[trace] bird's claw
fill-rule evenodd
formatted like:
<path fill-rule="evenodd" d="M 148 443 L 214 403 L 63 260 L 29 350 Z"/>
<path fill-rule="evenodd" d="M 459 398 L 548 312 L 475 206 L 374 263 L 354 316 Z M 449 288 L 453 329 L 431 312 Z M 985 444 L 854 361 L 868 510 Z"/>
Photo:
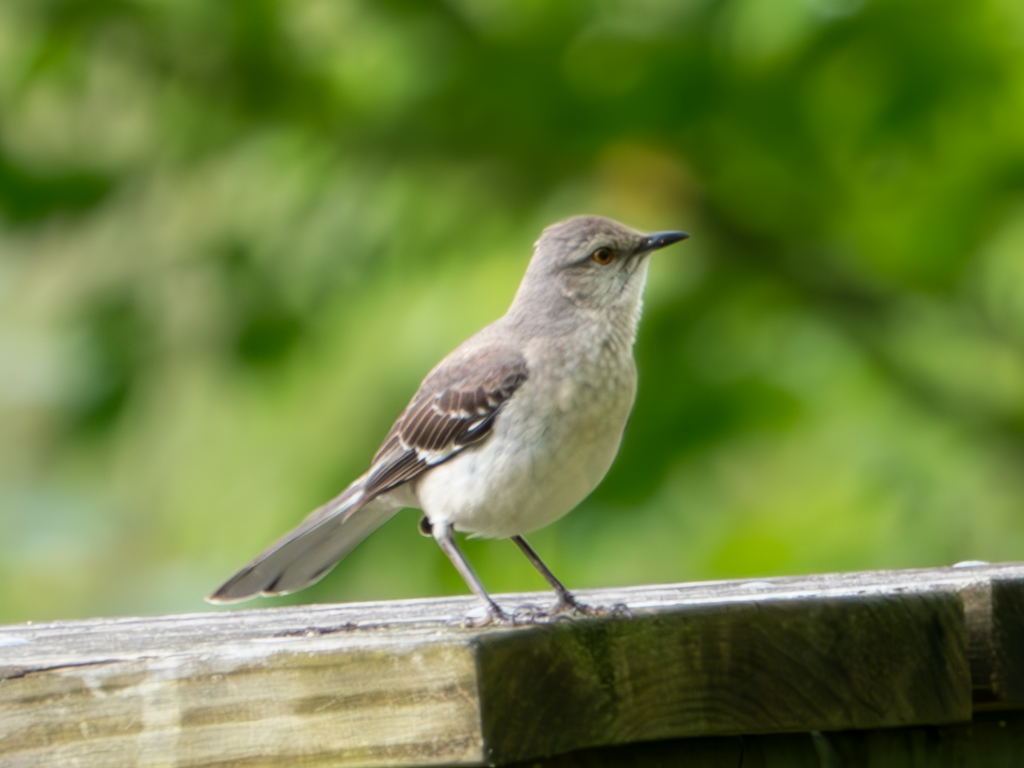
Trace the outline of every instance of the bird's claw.
<path fill-rule="evenodd" d="M 536 623 L 543 613 L 539 607 L 532 605 L 524 605 L 516 608 L 512 615 L 514 624 L 519 625 L 526 625 Z"/>
<path fill-rule="evenodd" d="M 449 625 L 459 626 L 466 629 L 475 629 L 493 626 L 512 625 L 516 623 L 516 618 L 503 610 L 496 604 L 492 603 L 486 607 L 486 611 L 481 614 L 468 614 L 459 618 L 455 618 L 449 621 Z"/>
<path fill-rule="evenodd" d="M 513 616 L 513 624 L 544 624 L 565 621 L 570 621 L 577 618 L 586 617 L 608 616 L 628 619 L 631 615 L 627 606 L 621 603 L 610 606 L 591 606 L 581 602 L 570 595 L 566 597 L 562 596 L 552 608 L 544 610 L 536 606 L 524 606 L 516 610 Z"/>
<path fill-rule="evenodd" d="M 608 616 L 620 618 L 630 618 L 631 614 L 627 606 L 622 603 L 615 604 L 611 606 L 592 606 L 581 602 L 570 595 L 561 597 L 554 607 L 549 612 L 549 616 L 555 619 L 569 619 L 577 617 L 587 617 Z"/>
<path fill-rule="evenodd" d="M 486 612 L 479 614 L 469 614 L 448 623 L 470 629 L 475 629 L 496 626 L 522 626 L 548 624 L 565 621 L 570 621 L 577 618 L 606 616 L 618 618 L 631 618 L 632 614 L 624 603 L 620 603 L 609 606 L 592 606 L 581 602 L 570 595 L 568 598 L 563 597 L 551 608 L 546 610 L 536 605 L 521 605 L 510 615 L 495 604 L 487 606 Z"/>

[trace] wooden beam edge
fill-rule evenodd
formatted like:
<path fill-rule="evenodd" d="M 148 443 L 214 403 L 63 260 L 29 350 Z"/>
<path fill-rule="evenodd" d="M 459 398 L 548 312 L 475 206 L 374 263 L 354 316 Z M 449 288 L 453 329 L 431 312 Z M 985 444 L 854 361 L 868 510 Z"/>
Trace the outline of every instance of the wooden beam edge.
<path fill-rule="evenodd" d="M 0 753 L 34 735 L 40 746 L 64 733 L 68 760 L 90 740 L 71 738 L 101 700 L 158 699 L 171 689 L 178 691 L 159 712 L 154 730 L 128 731 L 123 742 L 173 747 L 179 765 L 199 764 L 183 751 L 183 724 L 233 745 L 243 759 L 246 746 L 230 735 L 233 725 L 248 732 L 266 716 L 268 733 L 285 733 L 311 715 L 326 732 L 343 733 L 346 720 L 362 722 L 362 737 L 373 732 L 372 718 L 394 718 L 394 710 L 432 702 L 427 685 L 406 687 L 396 702 L 354 685 L 360 665 L 396 685 L 414 680 L 407 671 L 389 679 L 374 664 L 419 654 L 418 665 L 458 714 L 435 722 L 437 733 L 417 732 L 418 744 L 381 743 L 349 746 L 335 739 L 330 765 L 428 765 L 500 762 L 594 746 L 593 734 L 552 741 L 550 735 L 523 741 L 528 724 L 516 714 L 522 747 L 510 751 L 494 726 L 495 702 L 516 702 L 509 682 L 495 685 L 495 659 L 502 654 L 503 663 L 543 679 L 562 663 L 580 680 L 595 680 L 616 696 L 583 698 L 583 705 L 602 700 L 600 743 L 627 743 L 631 740 L 731 733 L 726 722 L 685 718 L 708 702 L 677 696 L 659 710 L 624 684 L 635 674 L 648 685 L 672 690 L 657 677 L 657 663 L 645 671 L 636 665 L 644 649 L 675 642 L 662 656 L 682 671 L 688 658 L 709 658 L 696 626 L 705 625 L 711 639 L 758 631 L 758 616 L 769 615 L 777 627 L 814 627 L 813 610 L 828 610 L 833 631 L 844 627 L 842 614 L 863 606 L 856 622 L 882 622 L 889 632 L 900 629 L 899 610 L 921 618 L 930 611 L 942 638 L 932 657 L 946 665 L 946 712 L 967 720 L 973 708 L 1014 708 L 1024 703 L 1024 671 L 1017 652 L 1024 637 L 1024 564 L 842 574 L 581 591 L 588 603 L 629 604 L 633 619 L 598 618 L 540 627 L 465 629 L 450 621 L 476 605 L 469 597 L 367 604 L 321 605 L 162 617 L 95 620 L 0 627 L 0 743 Z M 301 680 L 290 695 L 278 695 L 280 707 L 240 681 L 262 666 L 268 675 Z M 738 727 L 761 733 L 791 731 L 799 725 L 767 718 L 763 727 L 748 716 Z M 828 676 L 829 642 L 840 642 L 842 632 L 816 639 L 827 644 L 812 654 L 819 678 Z M 498 596 L 506 604 L 549 602 L 547 593 Z M 241 708 L 231 709 L 223 692 L 232 686 L 249 692 Z M 705 694 L 726 681 L 706 664 L 695 671 L 706 677 Z M 717 711 L 757 709 L 756 701 L 716 702 Z M 913 724 L 914 703 L 902 702 L 896 722 Z M 870 721 L 828 721 L 821 728 L 871 727 Z M 35 695 L 32 718 L 10 718 Z M 294 739 L 288 748 L 293 759 L 312 759 Z M 423 658 L 446 655 L 462 661 L 424 664 Z M 957 685 L 967 685 L 967 708 Z M 879 619 L 896 605 L 895 619 Z M 933 711 L 925 716 L 940 720 L 947 715 Z M 225 704 L 224 714 L 217 714 L 215 701 Z M 756 655 L 757 642 L 743 646 Z"/>

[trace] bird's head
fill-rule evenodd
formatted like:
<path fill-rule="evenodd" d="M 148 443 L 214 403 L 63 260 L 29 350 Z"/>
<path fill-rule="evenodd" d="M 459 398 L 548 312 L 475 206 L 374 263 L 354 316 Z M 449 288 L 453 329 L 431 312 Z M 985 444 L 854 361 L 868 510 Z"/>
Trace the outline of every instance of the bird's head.
<path fill-rule="evenodd" d="M 562 221 L 546 228 L 536 243 L 534 255 L 524 278 L 522 291 L 530 284 L 530 293 L 538 293 L 538 283 L 548 289 L 554 287 L 562 297 L 577 307 L 596 309 L 618 307 L 629 311 L 639 306 L 647 272 L 648 256 L 659 249 L 688 237 L 687 232 L 673 231 L 644 234 L 607 218 L 596 216 L 581 216 Z"/>

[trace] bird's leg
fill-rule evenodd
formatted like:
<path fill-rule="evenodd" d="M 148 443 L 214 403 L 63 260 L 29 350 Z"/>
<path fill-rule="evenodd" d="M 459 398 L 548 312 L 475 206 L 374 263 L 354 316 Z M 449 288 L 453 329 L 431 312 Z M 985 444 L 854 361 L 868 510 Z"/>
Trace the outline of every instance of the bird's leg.
<path fill-rule="evenodd" d="M 436 542 L 455 567 L 471 590 L 485 603 L 488 614 L 487 620 L 476 625 L 485 625 L 493 622 L 502 623 L 512 623 L 512 618 L 499 607 L 488 594 L 461 552 L 456 545 L 452 527 L 447 523 L 430 524 L 430 530 Z"/>
<path fill-rule="evenodd" d="M 532 564 L 552 587 L 558 596 L 558 602 L 548 614 L 550 616 L 573 613 L 578 613 L 586 615 L 595 615 L 603 612 L 598 609 L 593 608 L 578 601 L 554 575 L 543 562 L 522 536 L 516 535 L 511 538 L 516 543 Z"/>

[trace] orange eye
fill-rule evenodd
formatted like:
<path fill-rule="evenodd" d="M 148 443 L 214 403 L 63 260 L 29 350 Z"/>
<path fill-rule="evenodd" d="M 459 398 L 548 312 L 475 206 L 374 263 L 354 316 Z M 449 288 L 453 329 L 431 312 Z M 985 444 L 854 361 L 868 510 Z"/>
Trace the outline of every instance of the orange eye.
<path fill-rule="evenodd" d="M 608 247 L 603 247 L 596 250 L 592 255 L 593 259 L 600 264 L 604 265 L 608 264 L 613 260 L 614 256 L 613 252 Z"/>

